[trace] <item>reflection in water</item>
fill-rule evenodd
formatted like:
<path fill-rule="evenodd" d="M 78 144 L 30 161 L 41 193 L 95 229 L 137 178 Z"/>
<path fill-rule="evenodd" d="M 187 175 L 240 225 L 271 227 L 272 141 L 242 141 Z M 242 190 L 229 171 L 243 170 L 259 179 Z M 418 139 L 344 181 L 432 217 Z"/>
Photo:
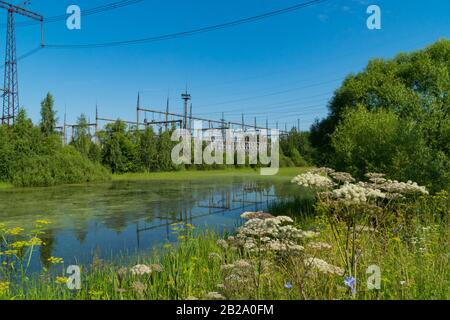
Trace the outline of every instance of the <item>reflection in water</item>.
<path fill-rule="evenodd" d="M 44 217 L 52 222 L 51 227 L 43 239 L 46 244 L 39 252 L 39 256 L 34 259 L 33 266 L 46 265 L 49 257 L 54 256 L 65 258 L 66 264 L 90 262 L 94 254 L 100 257 L 107 258 L 120 252 L 135 253 L 169 241 L 176 241 L 176 235 L 171 232 L 170 224 L 181 222 L 190 223 L 199 228 L 208 228 L 221 232 L 234 229 L 240 222 L 240 214 L 244 211 L 251 211 L 265 210 L 271 202 L 289 197 L 299 191 L 286 182 L 269 182 L 265 180 L 247 180 L 235 178 L 219 182 L 210 180 L 200 181 L 160 181 L 114 182 L 103 184 L 35 189 L 12 190 L 0 192 L 0 221 L 10 226 L 19 226 L 30 229 L 36 219 Z"/>

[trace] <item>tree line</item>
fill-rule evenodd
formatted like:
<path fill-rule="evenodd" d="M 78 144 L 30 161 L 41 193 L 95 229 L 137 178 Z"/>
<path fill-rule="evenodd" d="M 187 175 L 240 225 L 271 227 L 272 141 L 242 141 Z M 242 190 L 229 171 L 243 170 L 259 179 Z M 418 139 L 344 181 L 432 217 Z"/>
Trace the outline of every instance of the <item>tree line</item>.
<path fill-rule="evenodd" d="M 62 131 L 57 129 L 57 120 L 53 97 L 49 92 L 41 104 L 41 121 L 36 125 L 28 118 L 24 109 L 20 110 L 13 125 L 9 128 L 5 125 L 0 126 L 0 181 L 12 183 L 17 186 L 48 186 L 62 184 L 102 181 L 110 179 L 110 173 L 169 171 L 191 169 L 200 170 L 219 169 L 231 166 L 226 164 L 200 165 L 177 165 L 172 162 L 171 157 L 172 148 L 179 142 L 170 141 L 174 127 L 164 131 L 161 127 L 157 132 L 149 125 L 143 130 L 136 130 L 136 126 L 131 126 L 120 120 L 108 124 L 94 135 L 90 133 L 88 119 L 84 114 L 80 115 L 73 129 L 73 134 L 67 146 L 63 144 Z M 298 148 L 303 144 L 298 143 L 297 138 L 299 134 L 294 131 L 281 140 L 280 157 L 280 166 L 298 166 L 307 165 Z M 250 165 L 247 160 L 247 165 L 237 165 L 238 167 L 249 166 L 259 168 L 260 164 Z"/>

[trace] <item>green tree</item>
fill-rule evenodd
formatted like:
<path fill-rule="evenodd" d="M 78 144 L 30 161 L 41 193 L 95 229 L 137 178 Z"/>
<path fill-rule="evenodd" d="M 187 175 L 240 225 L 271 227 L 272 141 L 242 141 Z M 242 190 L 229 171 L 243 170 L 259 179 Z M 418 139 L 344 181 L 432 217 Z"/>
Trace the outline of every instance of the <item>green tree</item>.
<path fill-rule="evenodd" d="M 431 46 L 423 50 L 407 54 L 403 53 L 391 60 L 376 59 L 369 62 L 365 70 L 357 74 L 348 76 L 342 85 L 336 92 L 329 105 L 329 114 L 327 118 L 317 122 L 312 126 L 310 138 L 312 145 L 318 150 L 315 159 L 319 164 L 332 165 L 336 162 L 336 153 L 341 152 L 336 147 L 336 141 L 332 141 L 333 134 L 350 112 L 360 112 L 361 106 L 369 111 L 387 110 L 397 116 L 405 125 L 413 124 L 418 140 L 426 147 L 426 151 L 432 162 L 437 159 L 443 164 L 447 163 L 450 155 L 450 94 L 450 40 L 441 40 Z M 402 163 L 421 172 L 431 169 L 424 162 L 420 168 L 410 154 L 404 153 Z M 448 170 L 441 171 L 436 163 L 437 176 L 439 181 L 448 174 Z M 352 152 L 370 152 L 371 155 L 378 147 L 371 144 L 372 150 L 355 148 Z M 358 163 L 360 171 L 373 165 Z M 375 117 L 382 115 L 374 112 Z M 428 183 L 434 182 L 429 179 Z"/>
<path fill-rule="evenodd" d="M 0 126 L 0 181 L 5 182 L 9 182 L 17 186 L 23 187 L 32 186 L 48 186 L 60 184 L 77 183 L 81 183 L 91 181 L 103 181 L 109 178 L 107 170 L 99 164 L 95 164 L 90 161 L 71 146 L 63 147 L 60 135 L 53 134 L 48 135 L 42 131 L 42 125 L 34 126 L 32 122 L 27 116 L 25 110 L 21 109 L 12 127 Z"/>
<path fill-rule="evenodd" d="M 171 159 L 171 151 L 176 142 L 171 142 L 171 137 L 172 133 L 175 128 L 173 128 L 170 130 L 164 131 L 160 128 L 158 141 L 157 145 L 157 149 L 158 157 L 157 155 L 158 163 L 158 170 L 163 171 L 168 171 L 176 169 L 176 167 L 173 163 Z"/>
<path fill-rule="evenodd" d="M 132 172 L 137 170 L 137 148 L 134 134 L 127 131 L 127 126 L 123 121 L 117 120 L 116 122 L 106 125 L 105 132 L 100 135 L 103 155 L 102 154 L 103 163 L 110 168 L 113 173 L 117 173 Z"/>
<path fill-rule="evenodd" d="M 141 166 L 143 170 L 148 171 L 154 171 L 157 167 L 157 146 L 154 132 L 151 126 L 147 126 L 142 135 L 140 139 L 140 146 L 139 153 Z"/>
<path fill-rule="evenodd" d="M 403 119 L 392 111 L 384 110 L 369 111 L 365 107 L 361 106 L 355 111 L 348 112 L 331 137 L 334 153 L 332 166 L 340 170 L 346 170 L 361 179 L 366 172 L 380 172 L 385 173 L 391 178 L 403 181 L 412 180 L 426 185 L 431 189 L 436 191 L 445 188 L 448 182 L 448 170 L 450 163 L 442 152 L 437 153 L 427 144 L 426 140 L 422 135 L 418 124 L 410 119 Z"/>
<path fill-rule="evenodd" d="M 49 93 L 48 93 L 44 100 L 41 103 L 41 129 L 44 135 L 48 136 L 54 133 L 56 128 L 56 113 L 54 109 L 54 101 L 53 96 Z"/>
<path fill-rule="evenodd" d="M 81 114 L 78 118 L 76 123 L 76 127 L 74 129 L 73 139 L 71 143 L 82 155 L 88 156 L 92 142 L 92 138 L 88 131 L 88 120 L 85 114 Z"/>

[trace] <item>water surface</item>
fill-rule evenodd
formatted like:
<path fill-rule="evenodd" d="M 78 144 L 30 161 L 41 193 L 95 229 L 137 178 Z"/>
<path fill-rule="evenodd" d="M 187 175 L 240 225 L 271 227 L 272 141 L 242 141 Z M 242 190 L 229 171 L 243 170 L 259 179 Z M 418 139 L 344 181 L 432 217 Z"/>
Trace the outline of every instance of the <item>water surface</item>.
<path fill-rule="evenodd" d="M 178 222 L 192 223 L 196 228 L 208 228 L 221 232 L 225 230 L 232 231 L 241 223 L 240 214 L 245 211 L 266 210 L 269 204 L 291 196 L 299 190 L 294 187 L 285 179 L 270 181 L 258 178 L 235 178 L 227 179 L 211 179 L 187 181 L 115 181 L 103 184 L 82 185 L 48 188 L 4 190 L 0 192 L 0 221 L 10 226 L 19 226 L 25 228 L 32 228 L 34 221 L 44 217 L 52 222 L 43 239 L 46 244 L 36 256 L 33 262 L 34 269 L 51 256 L 63 257 L 67 265 L 74 263 L 89 263 L 94 255 L 104 259 L 120 253 L 135 253 L 149 250 L 153 247 L 168 242 L 176 241 L 177 235 L 172 232 L 171 225 Z"/>

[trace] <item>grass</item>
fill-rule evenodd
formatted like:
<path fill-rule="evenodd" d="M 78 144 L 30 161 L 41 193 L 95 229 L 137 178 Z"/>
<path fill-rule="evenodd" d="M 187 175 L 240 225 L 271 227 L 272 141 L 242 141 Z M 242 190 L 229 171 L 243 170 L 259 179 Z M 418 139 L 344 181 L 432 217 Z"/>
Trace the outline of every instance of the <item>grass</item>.
<path fill-rule="evenodd" d="M 113 181 L 119 181 L 124 180 L 128 181 L 151 180 L 190 180 L 226 178 L 241 177 L 260 177 L 264 179 L 282 178 L 289 179 L 298 174 L 305 172 L 311 168 L 304 167 L 300 168 L 298 167 L 287 167 L 281 168 L 276 176 L 261 176 L 259 169 L 247 168 L 233 168 L 209 170 L 188 170 L 168 172 L 131 173 L 121 174 L 113 174 Z"/>
<path fill-rule="evenodd" d="M 129 173 L 112 175 L 112 181 L 156 181 L 165 180 L 170 181 L 191 180 L 214 179 L 232 179 L 237 177 L 246 178 L 271 179 L 269 180 L 278 179 L 287 180 L 298 174 L 304 173 L 311 168 L 308 167 L 287 167 L 283 168 L 280 168 L 278 174 L 274 176 L 261 176 L 259 170 L 260 169 L 244 168 L 232 168 L 208 170 L 185 170 L 181 171 L 159 172 Z M 0 182 L 0 190 L 18 189 L 22 189 L 22 187 L 16 187 L 12 184 L 4 182 Z M 86 183 L 82 184 L 70 184 L 73 185 L 85 185 Z M 88 184 L 94 184 L 99 182 L 92 182 Z"/>
<path fill-rule="evenodd" d="M 3 182 L 0 182 L 0 190 L 11 189 L 14 187 L 12 184 Z"/>
<path fill-rule="evenodd" d="M 351 294 L 340 276 L 311 272 L 307 275 L 298 262 L 268 256 L 263 259 L 269 262 L 266 270 L 258 271 L 258 258 L 251 257 L 229 248 L 225 249 L 218 245 L 219 236 L 213 233 L 206 232 L 196 236 L 180 239 L 177 247 L 166 247 L 163 252 L 158 252 L 138 257 L 131 261 L 113 264 L 97 260 L 92 267 L 82 269 L 82 289 L 74 292 L 70 290 L 49 273 L 44 273 L 30 281 L 28 289 L 17 288 L 0 293 L 0 299 L 80 299 L 84 300 L 97 299 L 206 299 L 210 297 L 211 292 L 217 292 L 226 299 L 450 299 L 450 288 L 448 264 L 448 230 L 437 228 L 429 231 L 425 234 L 419 230 L 423 226 L 417 226 L 417 236 L 423 237 L 429 244 L 427 253 L 422 253 L 404 242 L 400 242 L 393 238 L 362 236 L 360 240 L 364 247 L 365 254 L 356 277 L 361 280 L 355 295 Z M 251 264 L 250 273 L 242 275 L 247 283 L 245 287 L 225 278 L 222 265 L 229 265 L 243 259 Z M 365 283 L 369 277 L 366 273 L 367 268 L 374 263 L 380 267 L 382 279 L 380 290 L 367 290 Z M 129 268 L 137 263 L 160 266 L 162 271 L 139 276 L 123 272 L 123 267 Z M 314 254 L 329 261 L 339 261 L 337 247 L 326 252 Z M 324 228 L 319 241 L 332 242 L 331 231 Z M 292 284 L 291 289 L 286 288 L 288 282 Z"/>
<path fill-rule="evenodd" d="M 177 245 L 168 244 L 147 254 L 131 257 L 123 257 L 112 263 L 96 259 L 91 266 L 81 266 L 81 290 L 71 291 L 67 288 L 64 267 L 56 261 L 53 272 L 45 271 L 16 285 L 0 280 L 0 299 L 167 299 L 209 299 L 214 298 L 237 299 L 440 299 L 450 299 L 450 272 L 449 265 L 450 229 L 450 196 L 444 192 L 436 195 L 410 199 L 395 206 L 390 205 L 382 214 L 387 218 L 372 230 L 368 228 L 350 233 L 351 239 L 345 236 L 349 232 L 348 219 L 336 219 L 332 224 L 329 213 L 318 209 L 315 217 L 307 219 L 299 218 L 294 224 L 296 228 L 312 229 L 320 234 L 315 238 L 303 237 L 298 242 L 306 249 L 300 252 L 282 251 L 261 251 L 262 246 L 253 252 L 223 239 L 213 231 L 196 232 L 195 228 L 188 224 L 177 224 L 172 226 L 172 232 L 178 235 Z M 306 265 L 304 259 L 313 256 L 345 271 L 341 274 L 328 272 Z M 154 271 L 149 274 L 135 275 L 131 271 L 136 264 L 144 264 Z M 350 268 L 342 257 L 351 249 L 359 254 Z M 352 276 L 357 280 L 354 294 L 344 281 L 344 276 Z M 299 201 L 287 206 L 292 214 L 299 215 L 303 209 Z M 366 283 L 376 283 L 377 267 L 380 272 L 380 288 L 371 289 Z M 1 266 L 2 279 L 7 278 L 6 266 Z M 317 244 L 328 244 L 327 248 L 317 248 Z M 12 233 L 3 227 L 3 235 Z M 364 213 L 358 209 L 358 220 Z"/>

